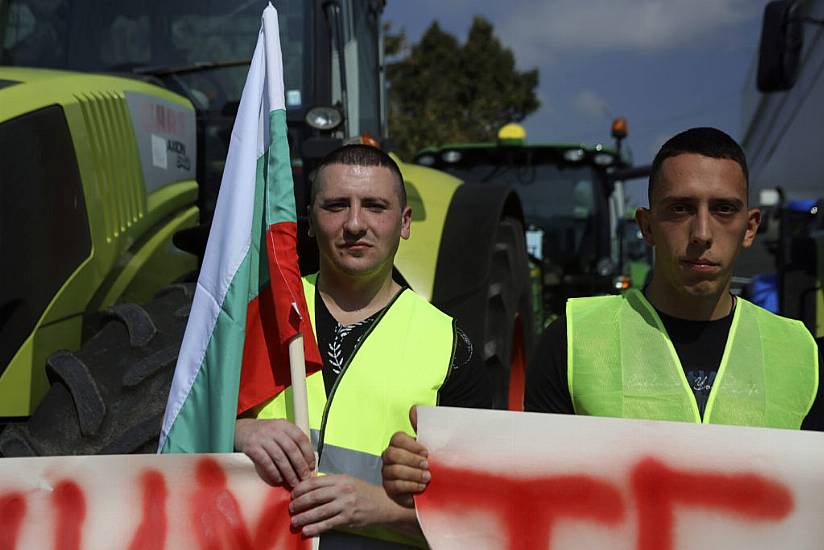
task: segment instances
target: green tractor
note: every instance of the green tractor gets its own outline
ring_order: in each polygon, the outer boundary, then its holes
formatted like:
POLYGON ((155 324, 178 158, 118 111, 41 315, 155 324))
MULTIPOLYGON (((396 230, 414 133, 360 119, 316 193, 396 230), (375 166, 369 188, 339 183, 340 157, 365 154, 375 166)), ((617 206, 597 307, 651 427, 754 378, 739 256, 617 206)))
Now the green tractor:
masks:
POLYGON ((612 131, 618 145, 614 150, 598 144, 592 147, 574 143, 527 143, 525 130, 517 124, 508 124, 501 129, 496 142, 449 144, 425 148, 416 154, 413 162, 447 172, 466 181, 479 191, 490 185, 507 184, 517 191, 524 209, 527 245, 533 268, 533 282, 536 288, 536 316, 543 316, 546 325, 562 313, 567 298, 619 292, 634 284, 643 284, 643 280, 633 281, 630 276, 630 267, 639 279, 638 261, 643 264, 645 252, 633 238, 632 223, 625 219, 623 180, 644 176, 645 169, 634 169, 620 152, 621 141, 626 135, 626 121, 617 118, 612 131))
MULTIPOLYGON (((197 258, 172 245, 175 233, 198 224, 197 189, 195 178, 195 111, 186 99, 144 82, 94 75, 19 68, 0 68, 0 143, 5 151, 0 160, 2 255, 6 262, 0 299, 0 417, 29 417, 50 386, 44 366, 55 350, 79 348, 84 330, 92 330, 101 318, 93 313, 109 310, 111 315, 132 315, 117 302, 145 302, 163 288, 197 269, 197 258)), ((62 376, 61 371, 74 368, 63 359, 52 357, 49 376, 62 376)))
MULTIPOLYGON (((0 188, 0 253, 6 262, 0 294, 0 435, 0 456, 153 452, 221 177, 230 134, 266 0, 240 4, 185 1, 119 4, 98 0, 11 0, 0 4, 0 188)), ((479 195, 454 177, 418 165, 400 163, 413 212, 413 237, 402 244, 396 260, 396 277, 458 319, 477 349, 498 392, 496 407, 520 406, 524 369, 533 331, 522 209, 517 196, 507 186, 491 186, 479 195)), ((375 141, 386 135, 380 0, 307 1, 278 1, 284 60, 289 137, 298 206, 306 204, 308 175, 323 155, 347 141, 375 141)), ((313 244, 303 230, 299 246, 303 272, 318 264, 313 244)))

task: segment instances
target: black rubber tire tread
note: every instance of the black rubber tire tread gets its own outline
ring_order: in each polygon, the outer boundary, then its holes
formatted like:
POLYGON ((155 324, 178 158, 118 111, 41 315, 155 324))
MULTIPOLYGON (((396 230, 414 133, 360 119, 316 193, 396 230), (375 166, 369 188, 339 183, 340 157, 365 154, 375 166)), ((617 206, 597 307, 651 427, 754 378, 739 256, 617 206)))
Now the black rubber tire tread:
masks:
POLYGON ((97 434, 106 414, 106 406, 94 379, 85 363, 72 352, 61 350, 51 355, 47 360, 46 369, 47 377, 52 385, 59 382, 67 387, 72 396, 80 430, 84 437, 91 437, 97 434))
POLYGON ((492 385, 496 390, 494 407, 499 408, 506 408, 508 404, 508 395, 515 316, 518 315, 523 325, 525 353, 528 357, 534 332, 528 264, 523 228, 520 222, 512 218, 505 218, 499 223, 491 253, 492 257, 488 282, 487 307, 484 325, 483 356, 492 385))
MULTIPOLYGON (((458 260, 438 270, 433 303, 441 309, 455 318, 481 356, 494 393, 493 408, 506 409, 508 405, 509 382, 515 315, 519 315, 522 324, 525 358, 530 356, 534 339, 533 314, 528 262, 523 227, 519 220, 506 216, 492 223, 490 234, 486 239, 476 233, 466 232, 461 256, 473 255, 475 269, 470 271, 458 260), (452 290, 450 300, 439 301, 437 297, 444 294, 439 288, 455 288, 461 285, 467 290, 461 293, 452 290)), ((477 220, 486 214, 494 216, 498 213, 464 209, 452 212, 451 228, 477 226, 477 220)), ((448 258, 452 253, 448 250, 441 250, 440 258, 448 258)))
POLYGON ((179 352, 179 346, 174 344, 152 354, 133 365, 124 373, 121 384, 125 387, 135 387, 159 371, 174 366, 179 352))
POLYGON ((116 439, 100 450, 98 454, 102 454, 106 455, 113 454, 148 453, 155 453, 157 449, 157 440, 163 416, 161 410, 161 414, 148 418, 137 424, 130 427, 116 439), (144 443, 135 448, 135 442, 144 441, 144 443))
MULTIPOLYGON (((105 413, 95 434, 90 434, 82 429, 77 403, 85 404, 89 389, 67 381, 65 376, 54 373, 52 385, 34 414, 24 422, 8 425, 0 435, 0 456, 15 456, 97 454, 118 454, 155 451, 163 414, 193 294, 193 285, 173 285, 142 306, 132 304, 115 306, 108 311, 108 320, 100 331, 84 343, 81 349, 69 355, 85 367, 89 382, 95 385, 105 406, 105 413)), ((57 357, 66 357, 68 352, 57 352, 57 357)))
POLYGON ((0 438, 0 457, 4 456, 13 457, 21 457, 36 456, 37 453, 26 432, 22 429, 20 424, 9 424, 3 431, 0 438))
POLYGON ((108 310, 111 315, 117 318, 127 326, 130 339, 130 343, 132 347, 141 347, 147 345, 154 337, 157 332, 157 329, 148 313, 142 307, 135 304, 126 303, 128 304, 117 304, 108 310))
POLYGON ((189 306, 190 306, 194 296, 195 288, 195 283, 176 283, 167 286, 156 294, 156 300, 169 294, 183 293, 183 302, 189 306))

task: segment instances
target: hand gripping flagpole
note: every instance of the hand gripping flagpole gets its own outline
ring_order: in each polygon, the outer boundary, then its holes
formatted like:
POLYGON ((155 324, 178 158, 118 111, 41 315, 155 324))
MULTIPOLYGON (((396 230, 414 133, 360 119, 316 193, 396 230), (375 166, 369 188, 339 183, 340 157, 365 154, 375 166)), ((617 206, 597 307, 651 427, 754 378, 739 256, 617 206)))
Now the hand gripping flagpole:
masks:
MULTIPOLYGON (((270 3, 263 11, 263 19, 266 67, 266 85, 269 107, 284 106, 283 67, 278 29, 277 13, 270 3)), ((294 416, 295 424, 309 437, 308 405, 303 337, 300 332, 288 342, 294 416)), ((297 304, 292 303, 293 307, 300 315, 297 304)))

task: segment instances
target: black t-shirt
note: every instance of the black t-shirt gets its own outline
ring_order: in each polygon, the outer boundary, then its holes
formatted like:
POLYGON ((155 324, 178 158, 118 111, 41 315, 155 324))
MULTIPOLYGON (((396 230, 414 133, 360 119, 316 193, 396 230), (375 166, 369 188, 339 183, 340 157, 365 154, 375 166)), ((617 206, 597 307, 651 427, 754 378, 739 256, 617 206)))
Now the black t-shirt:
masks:
MULTIPOLYGON (((381 317, 386 308, 361 321, 347 325, 342 325, 332 316, 320 295, 316 290, 315 311, 317 341, 323 361, 322 373, 327 394, 328 396, 341 372, 362 339, 368 336, 377 319, 381 317)), ((483 372, 479 359, 473 352, 472 344, 463 331, 455 325, 456 343, 447 377, 438 393, 438 404, 444 406, 476 408, 490 408, 492 404, 491 386, 483 372)), ((391 368, 391 358, 387 358, 387 368, 391 368)), ((391 307, 394 300, 386 307, 391 307)))
MULTIPOLYGON (((714 321, 693 321, 676 318, 656 310, 663 323, 672 342, 694 394, 702 417, 709 394, 722 358, 733 315, 714 321)), ((575 414, 568 386, 566 317, 561 317, 550 325, 541 336, 537 349, 526 375, 525 406, 526 411, 564 414, 575 414)), ((824 431, 824 358, 819 340, 819 385, 816 400, 801 426, 804 430, 824 431)))

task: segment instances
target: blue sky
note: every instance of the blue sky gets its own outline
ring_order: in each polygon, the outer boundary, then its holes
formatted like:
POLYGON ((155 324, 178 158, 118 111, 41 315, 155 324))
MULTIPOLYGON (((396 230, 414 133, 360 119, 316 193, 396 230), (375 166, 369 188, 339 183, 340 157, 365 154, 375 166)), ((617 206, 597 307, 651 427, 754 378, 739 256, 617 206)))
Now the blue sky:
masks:
MULTIPOLYGON (((620 115, 628 118, 630 135, 627 141, 637 165, 651 162, 656 150, 668 137, 687 127, 713 125, 740 139, 743 125, 742 100, 748 89, 759 40, 762 13, 766 0, 523 0, 494 1, 490 0, 388 0, 384 18, 406 31, 408 40, 415 42, 434 19, 442 28, 464 40, 474 15, 480 15, 491 21, 501 42, 513 50, 520 69, 538 68, 540 72, 539 96, 543 107, 524 121, 529 141, 578 141, 586 143, 610 143, 609 129, 612 117, 620 115)), ((639 182, 631 191, 633 202, 646 202, 639 182)))

